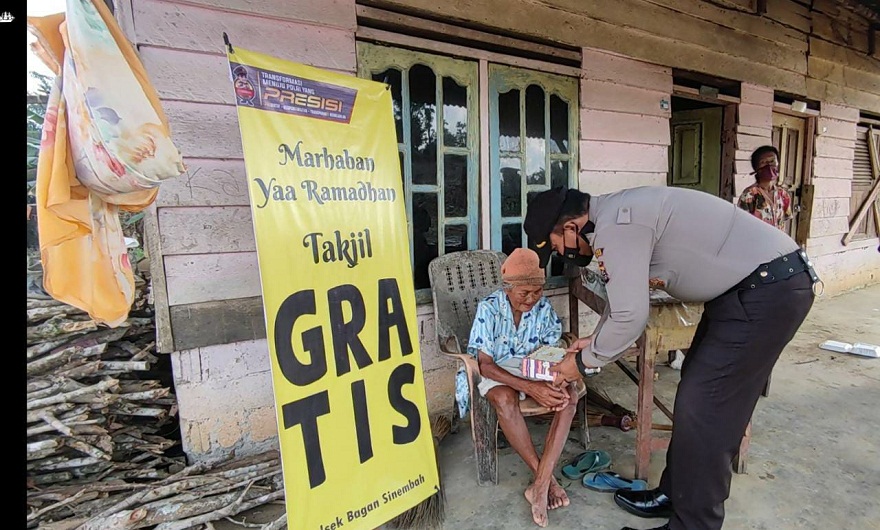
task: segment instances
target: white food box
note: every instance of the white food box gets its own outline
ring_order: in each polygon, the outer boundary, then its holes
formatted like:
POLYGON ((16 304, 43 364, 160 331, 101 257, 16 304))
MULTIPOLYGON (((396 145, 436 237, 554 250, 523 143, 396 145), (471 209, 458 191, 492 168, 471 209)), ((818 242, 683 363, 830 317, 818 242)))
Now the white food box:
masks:
POLYGON ((852 348, 850 353, 862 356, 873 358, 880 358, 880 346, 876 345, 869 344, 863 343, 855 343, 852 348))
POLYGON ((822 343, 821 343, 819 347, 826 350, 844 353, 851 353, 853 346, 852 344, 838 341, 828 340, 822 343))
POLYGON ((880 346, 863 343, 858 343, 852 344, 839 341, 829 340, 822 343, 819 347, 826 350, 857 355, 872 358, 880 358, 880 346))

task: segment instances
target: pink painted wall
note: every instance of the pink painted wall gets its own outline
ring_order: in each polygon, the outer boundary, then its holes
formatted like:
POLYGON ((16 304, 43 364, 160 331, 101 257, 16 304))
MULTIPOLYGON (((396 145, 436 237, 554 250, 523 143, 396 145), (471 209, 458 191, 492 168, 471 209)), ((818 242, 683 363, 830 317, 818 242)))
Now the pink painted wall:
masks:
MULTIPOLYGON (((188 173, 162 187, 156 202, 156 216, 161 237, 162 265, 165 273, 167 300, 157 302, 175 305, 260 296, 260 285, 240 137, 222 34, 226 31, 234 46, 353 75, 356 69, 354 0, 324 0, 317 2, 302 0, 189 0, 182 2, 159 0, 115 0, 118 19, 137 49, 150 77, 162 100, 176 142, 184 154, 188 173)), ((172 359, 184 449, 192 460, 215 460, 233 453, 243 456, 277 446, 277 428, 267 342, 259 340, 173 352, 172 359)))
POLYGON ((825 283, 825 292, 829 295, 880 282, 880 240, 876 238, 851 241, 846 247, 840 242, 849 228, 850 206, 857 121, 859 117, 859 109, 824 103, 820 107, 820 116, 817 121, 814 148, 814 167, 813 182, 815 186, 813 215, 806 249, 814 259, 817 270, 825 283))
MULTIPOLYGON (((159 229, 168 297, 165 303, 177 305, 259 296, 260 287, 236 113, 229 87, 222 33, 227 31, 234 45, 288 59, 351 74, 356 71, 354 0, 185 0, 115 0, 126 32, 134 42, 163 101, 176 140, 186 156, 188 174, 163 186, 156 202, 159 229)), ((671 103, 672 69, 592 48, 584 48, 580 86, 580 187, 594 194, 641 185, 666 185, 670 111, 661 107, 662 99, 671 103)), ((259 340, 174 352, 172 356, 185 449, 194 461, 219 458, 234 452, 240 455, 275 447, 277 431, 266 340, 259 340)), ((847 213, 856 110, 824 104, 816 145, 817 216, 808 245, 831 291, 877 280, 876 240, 871 248, 863 244, 842 248, 839 243, 847 213)), ((737 124, 736 191, 750 183, 748 156, 753 148, 770 141, 772 89, 744 82, 737 124)), ((451 414, 455 364, 438 354, 431 306, 418 307, 419 334, 430 412, 451 414)), ((567 298, 562 291, 548 294, 567 326, 567 298)), ((597 317, 581 306, 581 330, 591 330, 597 317)))
POLYGON ((735 164, 735 199, 749 185, 755 182, 754 176, 750 175, 752 171, 750 159, 754 149, 763 145, 772 144, 772 110, 774 95, 771 88, 748 83, 741 83, 741 101, 738 106, 737 113, 735 164))
POLYGON ((584 48, 582 54, 582 75, 580 85, 580 188, 592 194, 600 194, 641 185, 666 185, 670 136, 669 119, 671 115, 672 70, 597 49, 584 48), (660 104, 664 99, 667 103, 665 110, 660 104))

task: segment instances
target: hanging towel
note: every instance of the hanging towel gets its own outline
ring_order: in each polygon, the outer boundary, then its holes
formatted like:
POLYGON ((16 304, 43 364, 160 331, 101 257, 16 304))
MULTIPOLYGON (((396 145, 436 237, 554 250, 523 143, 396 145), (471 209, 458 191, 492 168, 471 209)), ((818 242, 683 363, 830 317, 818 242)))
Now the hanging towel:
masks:
POLYGON ((86 311, 96 321, 114 328, 125 322, 134 299, 134 279, 119 215, 120 211, 139 212, 154 202, 160 183, 185 172, 181 154, 174 144, 160 102, 136 53, 102 0, 68 0, 64 14, 27 18, 30 31, 37 37, 32 49, 56 75, 43 124, 36 185, 38 230, 45 291, 56 299, 86 311))

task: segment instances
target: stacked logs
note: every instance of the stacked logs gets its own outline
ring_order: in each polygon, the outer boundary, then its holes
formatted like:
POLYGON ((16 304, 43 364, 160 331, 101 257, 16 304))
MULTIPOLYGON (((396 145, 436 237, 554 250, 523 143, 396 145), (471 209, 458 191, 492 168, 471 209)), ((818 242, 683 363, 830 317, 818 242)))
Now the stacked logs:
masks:
MULTIPOLYGON (((281 462, 277 452, 268 452, 252 457, 235 459, 213 465, 202 463, 186 467, 163 479, 151 482, 103 481, 86 486, 63 488, 29 497, 32 510, 28 517, 29 527, 34 527, 33 521, 39 521, 39 528, 50 530, 130 530, 149 527, 155 530, 182 530, 190 528, 212 528, 211 522, 226 519, 265 504, 281 502, 284 496, 281 462), (46 505, 36 511, 31 502, 37 498, 46 505), (52 518, 47 516, 54 512, 56 516, 52 518)), ((286 513, 275 520, 262 526, 262 530, 280 530, 286 527, 286 513)))
MULTIPOLYGON (((27 527, 57 530, 89 529, 116 530, 152 527, 162 530, 202 527, 254 507, 283 499, 283 483, 279 456, 273 452, 246 459, 235 459, 217 463, 188 465, 181 444, 169 357, 155 351, 155 325, 147 280, 136 276, 137 295, 126 323, 114 329, 98 324, 81 310, 50 298, 42 289, 39 265, 29 258, 27 316, 27 527)), ((284 528, 284 516, 273 527, 284 528)))

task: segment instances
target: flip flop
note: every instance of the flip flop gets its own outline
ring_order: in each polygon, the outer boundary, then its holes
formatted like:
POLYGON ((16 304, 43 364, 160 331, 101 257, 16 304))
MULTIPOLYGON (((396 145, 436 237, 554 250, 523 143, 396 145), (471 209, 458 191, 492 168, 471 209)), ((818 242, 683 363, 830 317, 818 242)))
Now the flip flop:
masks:
POLYGON ((643 491, 649 489, 646 481, 639 479, 632 480, 624 478, 614 472, 601 471, 603 472, 590 473, 584 476, 582 480, 583 486, 594 491, 605 492, 614 492, 620 490, 643 491))
POLYGON ((565 477, 574 480, 579 479, 588 473, 600 471, 609 468, 611 464, 611 458, 610 454, 602 450, 588 450, 578 455, 574 458, 566 465, 562 467, 561 472, 565 477))

